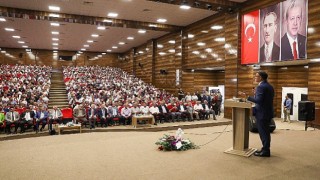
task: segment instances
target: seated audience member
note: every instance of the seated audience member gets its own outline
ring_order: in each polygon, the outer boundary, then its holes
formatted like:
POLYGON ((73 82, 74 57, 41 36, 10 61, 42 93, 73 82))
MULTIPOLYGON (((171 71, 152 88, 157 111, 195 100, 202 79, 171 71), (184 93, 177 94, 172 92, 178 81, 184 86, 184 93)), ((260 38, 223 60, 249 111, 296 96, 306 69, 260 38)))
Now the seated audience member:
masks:
POLYGON ((205 112, 205 118, 208 119, 209 119, 210 114, 214 115, 213 116, 213 119, 216 120, 215 112, 212 107, 211 105, 211 108, 206 100, 205 100, 203 104, 202 105, 205 112))
POLYGON ((199 118, 200 116, 200 119, 204 119, 205 117, 205 112, 203 108, 202 104, 200 104, 200 101, 197 101, 195 105, 194 106, 193 105, 195 112, 197 112, 199 118))
POLYGON ((193 120, 193 116, 192 119, 190 119, 192 115, 191 116, 187 108, 183 103, 184 102, 180 102, 179 106, 178 107, 179 112, 181 113, 181 117, 183 117, 189 119, 189 120, 193 120))
POLYGON ((88 111, 88 116, 90 129, 95 129, 95 126, 98 113, 96 107, 96 105, 95 104, 91 104, 91 106, 88 111))
POLYGON ((127 125, 131 124, 131 119, 132 121, 131 116, 131 108, 129 108, 127 102, 121 110, 121 117, 123 125, 127 125))
POLYGON ((154 105, 150 107, 149 110, 150 114, 152 114, 153 115, 156 122, 155 121, 155 126, 159 120, 160 122, 160 118, 159 113, 160 115, 159 108, 158 109, 157 105, 155 102, 151 104, 154 105))
POLYGON ((7 112, 5 116, 6 126, 6 130, 7 134, 11 134, 11 125, 13 124, 15 125, 15 129, 14 133, 17 133, 17 130, 19 126, 20 115, 19 114, 17 111, 15 111, 13 107, 11 107, 9 112, 7 112))
POLYGON ((180 118, 181 120, 181 113, 179 111, 177 105, 176 107, 176 103, 169 103, 167 107, 171 115, 171 118, 173 122, 178 121, 179 121, 180 118))
POLYGON ((196 119, 199 120, 199 113, 193 109, 195 108, 193 107, 191 102, 188 102, 186 107, 189 114, 189 120, 193 121, 193 116, 196 116, 196 119))
MULTIPOLYGON (((169 122, 170 113, 166 105, 165 106, 165 101, 162 101, 160 105, 158 106, 159 110, 160 119, 164 119, 165 122, 169 122)), ((163 123, 163 121, 160 122, 163 123)))
POLYGON ((147 115, 150 114, 149 107, 150 106, 147 106, 145 102, 142 102, 142 106, 140 106, 140 110, 143 115, 147 115))
POLYGON ((111 124, 108 123, 108 117, 107 119, 108 115, 108 110, 105 105, 106 104, 101 104, 100 108, 98 109, 98 113, 97 115, 100 120, 101 126, 102 127, 109 127, 107 126, 111 124))
POLYGON ((62 117, 63 115, 59 107, 58 109, 57 106, 53 106, 53 109, 48 112, 50 112, 49 117, 49 131, 52 131, 52 124, 55 120, 58 124, 62 123, 62 117))
POLYGON ((86 110, 83 106, 82 104, 79 104, 75 106, 73 110, 73 115, 75 123, 78 124, 80 121, 80 123, 82 122, 86 123, 87 121, 86 114, 86 110))
POLYGON ((5 117, 5 116, 4 112, 1 111, 2 109, 0 111, 0 131, 4 130, 2 129, 4 125, 5 117))
POLYGON ((132 108, 131 106, 132 115, 134 116, 142 114, 141 113, 141 111, 139 107, 138 108, 138 103, 134 103, 133 106, 132 108))
POLYGON ((41 132, 44 128, 46 126, 49 115, 49 112, 44 109, 44 107, 40 107, 39 111, 37 111, 36 116, 36 133, 38 133, 39 129, 40 122, 42 125, 42 127, 40 129, 41 132))
POLYGON ((110 106, 108 107, 109 121, 111 125, 114 125, 114 118, 120 118, 120 115, 118 107, 117 108, 116 103, 113 103, 112 106, 110 106))
POLYGON ((21 133, 24 133, 25 131, 25 124, 27 124, 27 128, 33 127, 33 130, 35 130, 34 123, 35 114, 34 111, 31 110, 30 107, 27 107, 25 113, 24 111, 21 115, 21 119, 20 123, 21 133))

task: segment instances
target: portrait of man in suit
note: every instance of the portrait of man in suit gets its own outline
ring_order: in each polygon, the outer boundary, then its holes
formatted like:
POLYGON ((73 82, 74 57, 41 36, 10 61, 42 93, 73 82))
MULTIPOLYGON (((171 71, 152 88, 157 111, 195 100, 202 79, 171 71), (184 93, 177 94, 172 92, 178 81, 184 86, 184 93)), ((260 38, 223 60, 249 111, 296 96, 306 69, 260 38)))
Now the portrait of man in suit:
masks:
MULTIPOLYGON (((279 45, 275 42, 275 36, 278 30, 277 25, 278 27, 277 18, 278 20, 278 15, 274 12, 266 12, 264 16, 262 21, 262 25, 261 30, 262 28, 263 33, 262 33, 264 41, 263 45, 260 48, 260 62, 270 62, 275 61, 280 59, 280 49, 279 45)), ((279 41, 279 33, 278 35, 278 43, 279 41)))
POLYGON ((306 31, 306 20, 303 18, 306 13, 306 9, 305 7, 306 3, 305 0, 290 0, 285 3, 284 2, 283 8, 284 12, 283 17, 284 15, 283 30, 283 32, 285 27, 286 29, 286 33, 282 36, 281 41, 281 60, 288 60, 305 59, 306 57, 306 35, 305 37, 306 31))

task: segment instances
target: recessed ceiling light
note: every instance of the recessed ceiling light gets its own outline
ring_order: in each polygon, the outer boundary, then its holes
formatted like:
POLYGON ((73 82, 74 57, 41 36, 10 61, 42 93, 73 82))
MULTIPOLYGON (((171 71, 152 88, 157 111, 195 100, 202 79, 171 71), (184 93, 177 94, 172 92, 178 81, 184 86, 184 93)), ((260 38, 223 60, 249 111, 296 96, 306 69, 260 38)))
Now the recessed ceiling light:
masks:
POLYGON ((215 25, 210 27, 212 28, 210 29, 217 30, 223 29, 223 26, 217 25, 215 25))
POLYGON ((157 27, 157 25, 155 24, 149 24, 149 27, 157 27))
POLYGON ((106 55, 106 53, 102 53, 102 55, 106 55))
POLYGON ((16 39, 22 38, 19 36, 11 36, 16 39))
POLYGON ((93 43, 93 40, 87 40, 88 43, 93 43))
POLYGON ((198 42, 197 45, 200 46, 205 46, 207 44, 203 42, 198 42))
POLYGON ((103 22, 113 23, 112 22, 114 21, 109 19, 104 19, 103 22))
POLYGON ((171 43, 169 44, 175 44, 175 40, 171 40, 167 42, 171 43))
POLYGON ((6 19, 1 17, 0 20, 0 21, 5 22, 6 20, 6 19))
POLYGON ((119 15, 117 13, 111 12, 110 13, 109 12, 107 16, 110 17, 117 17, 119 15))
POLYGON ((158 44, 157 46, 158 48, 162 48, 165 47, 161 44, 158 44))
POLYGON ((207 52, 210 53, 212 52, 212 49, 210 48, 208 48, 204 50, 207 52))
POLYGON ((160 19, 157 19, 157 22, 161 23, 165 23, 167 20, 162 18, 158 18, 160 19))
POLYGON ((85 47, 89 47, 89 45, 85 44, 86 45, 82 45, 85 47))
POLYGON ((188 34, 188 38, 194 38, 194 35, 192 34, 188 34))
POLYGON ((208 33, 208 31, 207 30, 203 30, 200 32, 204 33, 208 33))
POLYGON ((108 49, 107 52, 112 52, 112 50, 108 49))
POLYGON ((112 46, 113 49, 117 49, 119 47, 115 46, 112 46))
POLYGON ((2 50, 1 53, 6 53, 6 51, 2 50))
POLYGON ((53 53, 57 53, 59 51, 54 50, 53 53))
POLYGON ((79 50, 83 51, 87 51, 86 50, 85 48, 83 48, 79 50))
POLYGON ((118 44, 120 45, 124 45, 126 43, 124 42, 119 42, 118 44))
POLYGON ((97 56, 101 58, 102 56, 103 55, 99 55, 97 56))
POLYGON ((23 44, 22 48, 28 48, 28 46, 24 45, 23 44))
POLYGON ((100 30, 105 30, 107 28, 104 26, 98 26, 97 29, 100 30))
POLYGON ((49 10, 56 11, 60 11, 60 7, 56 6, 49 6, 49 10))
POLYGON ((50 23, 52 27, 53 26, 60 26, 60 24, 58 23, 50 23))
POLYGON ((53 49, 60 49, 57 47, 53 47, 53 49))
POLYGON ((167 54, 164 52, 159 52, 158 54, 162 56, 167 54))
POLYGON ((181 5, 180 8, 181 9, 187 10, 191 8, 189 5, 181 5))
POLYGON ((142 33, 140 34, 146 33, 146 30, 142 29, 138 30, 138 33, 142 33))
POLYGON ((214 40, 218 42, 224 42, 225 40, 225 38, 215 38, 214 40))
POLYGON ((60 33, 56 31, 54 31, 50 32, 54 35, 58 35, 60 33))
POLYGON ((24 44, 26 42, 22 41, 18 41, 19 44, 24 44))
POLYGON ((50 12, 49 17, 53 17, 58 18, 61 16, 58 14, 51 13, 50 12))
POLYGON ((58 46, 60 44, 56 43, 52 43, 53 46, 58 46))
POLYGON ((53 41, 59 41, 59 39, 57 38, 52 38, 53 41))
POLYGON ((128 36, 130 37, 127 37, 128 40, 134 40, 134 37, 128 36))
POLYGON ((12 28, 5 28, 6 31, 16 31, 12 28))
POLYGON ((170 53, 174 53, 175 51, 175 49, 170 49, 168 50, 170 53))
POLYGON ((99 37, 99 35, 97 34, 93 34, 90 36, 95 37, 99 37))

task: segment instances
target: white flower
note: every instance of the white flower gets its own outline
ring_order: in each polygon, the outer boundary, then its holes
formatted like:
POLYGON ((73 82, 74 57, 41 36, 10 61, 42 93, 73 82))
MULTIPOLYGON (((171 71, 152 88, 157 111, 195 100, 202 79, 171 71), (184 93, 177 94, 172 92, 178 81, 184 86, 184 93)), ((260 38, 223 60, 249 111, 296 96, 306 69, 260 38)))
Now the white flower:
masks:
POLYGON ((176 145, 177 149, 179 149, 183 146, 182 145, 181 141, 177 142, 176 145))
POLYGON ((184 142, 188 144, 190 144, 190 141, 186 139, 187 140, 181 140, 184 142))

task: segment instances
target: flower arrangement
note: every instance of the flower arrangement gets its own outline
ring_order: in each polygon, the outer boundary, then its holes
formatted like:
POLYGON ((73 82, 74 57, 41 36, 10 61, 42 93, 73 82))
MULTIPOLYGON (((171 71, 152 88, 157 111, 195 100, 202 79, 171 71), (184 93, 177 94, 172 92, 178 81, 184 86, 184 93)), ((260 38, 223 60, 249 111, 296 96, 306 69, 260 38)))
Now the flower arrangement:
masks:
POLYGON ((166 134, 155 143, 157 145, 159 145, 158 149, 162 151, 184 151, 190 149, 195 149, 199 147, 194 144, 194 143, 187 139, 183 139, 182 136, 184 133, 182 129, 180 128, 176 131, 176 135, 174 136, 166 135, 166 134))

